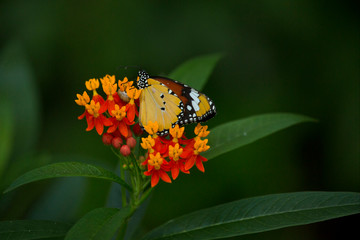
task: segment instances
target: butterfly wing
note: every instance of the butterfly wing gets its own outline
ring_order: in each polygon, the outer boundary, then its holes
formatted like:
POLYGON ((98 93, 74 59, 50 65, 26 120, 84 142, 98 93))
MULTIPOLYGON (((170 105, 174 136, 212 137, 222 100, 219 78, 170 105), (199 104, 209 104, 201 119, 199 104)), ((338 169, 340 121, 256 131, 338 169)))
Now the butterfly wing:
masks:
POLYGON ((147 125, 148 121, 157 122, 159 126, 158 133, 160 135, 166 134, 171 127, 178 122, 183 115, 183 103, 181 100, 174 92, 159 81, 150 78, 147 80, 148 86, 142 90, 140 97, 140 106, 139 121, 142 126, 147 125))
POLYGON ((216 112, 216 108, 211 99, 204 94, 200 92, 195 89, 176 81, 167 78, 161 77, 152 77, 156 80, 162 83, 167 87, 173 91, 182 101, 184 106, 184 113, 179 119, 179 124, 181 125, 194 122, 203 122, 215 116, 216 112))
POLYGON ((140 96, 140 104, 139 121, 141 126, 147 125, 149 121, 157 122, 159 126, 158 134, 161 135, 167 134, 169 129, 176 124, 183 125, 188 123, 205 121, 213 117, 216 113, 215 105, 213 104, 212 100, 202 93, 188 86, 176 81, 163 77, 150 77, 145 71, 141 70, 139 72, 137 85, 139 89, 143 89, 140 96))

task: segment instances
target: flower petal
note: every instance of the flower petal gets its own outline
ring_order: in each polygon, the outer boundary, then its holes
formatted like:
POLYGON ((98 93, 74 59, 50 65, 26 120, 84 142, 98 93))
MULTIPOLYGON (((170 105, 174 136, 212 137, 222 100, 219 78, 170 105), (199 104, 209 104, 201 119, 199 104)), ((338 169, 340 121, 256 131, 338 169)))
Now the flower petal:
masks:
POLYGON ((158 172, 155 171, 155 173, 154 171, 151 177, 151 187, 153 187, 157 185, 159 181, 159 176, 158 172))
POLYGON ((179 169, 178 164, 174 164, 171 169, 171 173, 172 177, 174 180, 178 177, 179 173, 179 169))
POLYGON ((86 129, 86 131, 91 131, 94 127, 95 123, 94 125, 94 117, 90 115, 86 118, 88 126, 86 129))
POLYGON ((205 170, 201 159, 199 155, 196 159, 196 166, 200 171, 205 172, 205 170))
POLYGON ((135 105, 133 104, 128 104, 128 106, 127 117, 130 122, 133 122, 135 118, 135 105))
POLYGON ((167 173, 165 173, 165 172, 160 170, 159 172, 158 170, 161 179, 165 182, 170 183, 171 183, 171 180, 167 173))
POLYGON ((109 119, 102 115, 100 117, 101 121, 104 126, 112 126, 113 124, 113 122, 109 119))
POLYGON ((122 121, 121 120, 118 124, 119 131, 120 131, 122 135, 126 138, 128 137, 128 126, 122 121))
POLYGON ((93 121, 95 122, 95 126, 96 130, 99 135, 102 135, 104 128, 104 126, 99 118, 97 118, 93 121))
POLYGON ((194 166, 196 159, 197 155, 193 155, 192 157, 188 159, 185 163, 185 169, 186 171, 190 169, 194 166))
POLYGON ((86 110, 82 115, 78 116, 78 118, 79 120, 83 119, 86 115, 86 110))

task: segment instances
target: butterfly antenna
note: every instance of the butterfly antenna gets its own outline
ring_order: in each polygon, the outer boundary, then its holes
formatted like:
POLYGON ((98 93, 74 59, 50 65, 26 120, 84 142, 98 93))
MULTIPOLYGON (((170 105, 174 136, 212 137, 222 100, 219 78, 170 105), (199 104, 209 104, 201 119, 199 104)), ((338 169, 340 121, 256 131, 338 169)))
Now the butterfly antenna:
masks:
POLYGON ((117 67, 117 70, 123 69, 127 70, 129 68, 137 68, 139 70, 143 69, 139 66, 135 65, 121 65, 117 67))

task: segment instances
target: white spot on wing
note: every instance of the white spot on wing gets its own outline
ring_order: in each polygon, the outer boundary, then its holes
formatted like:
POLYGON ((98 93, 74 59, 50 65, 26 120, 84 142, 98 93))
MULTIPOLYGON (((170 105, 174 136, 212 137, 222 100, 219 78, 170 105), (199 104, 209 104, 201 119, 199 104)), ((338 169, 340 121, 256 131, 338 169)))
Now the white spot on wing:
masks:
POLYGON ((192 101, 192 105, 195 111, 199 111, 200 109, 199 104, 198 106, 198 102, 194 101, 192 101))
POLYGON ((190 93, 191 98, 198 104, 200 101, 198 97, 199 95, 199 93, 192 89, 190 93))

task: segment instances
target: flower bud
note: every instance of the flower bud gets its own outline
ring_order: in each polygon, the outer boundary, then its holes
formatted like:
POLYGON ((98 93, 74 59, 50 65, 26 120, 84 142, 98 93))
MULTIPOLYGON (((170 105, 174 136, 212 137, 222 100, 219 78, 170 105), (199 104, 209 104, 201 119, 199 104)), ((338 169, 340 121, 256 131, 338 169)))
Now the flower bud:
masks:
POLYGON ((135 135, 139 136, 143 134, 143 131, 139 124, 140 123, 136 123, 133 127, 133 131, 135 135))
POLYGON ((120 149, 121 145, 122 145, 123 141, 120 137, 114 137, 112 140, 112 146, 117 149, 120 149))
POLYGON ((126 156, 130 155, 131 151, 129 146, 127 145, 122 145, 120 149, 120 153, 124 156, 126 156))
POLYGON ((139 159, 138 159, 140 163, 141 163, 145 161, 145 157, 141 155, 140 157, 139 155, 139 159))
POLYGON ((136 146, 136 142, 135 138, 131 137, 129 137, 128 139, 127 137, 126 143, 131 149, 135 147, 136 146))
POLYGON ((113 137, 112 135, 108 133, 104 133, 102 136, 102 140, 105 145, 111 145, 112 143, 113 137))

